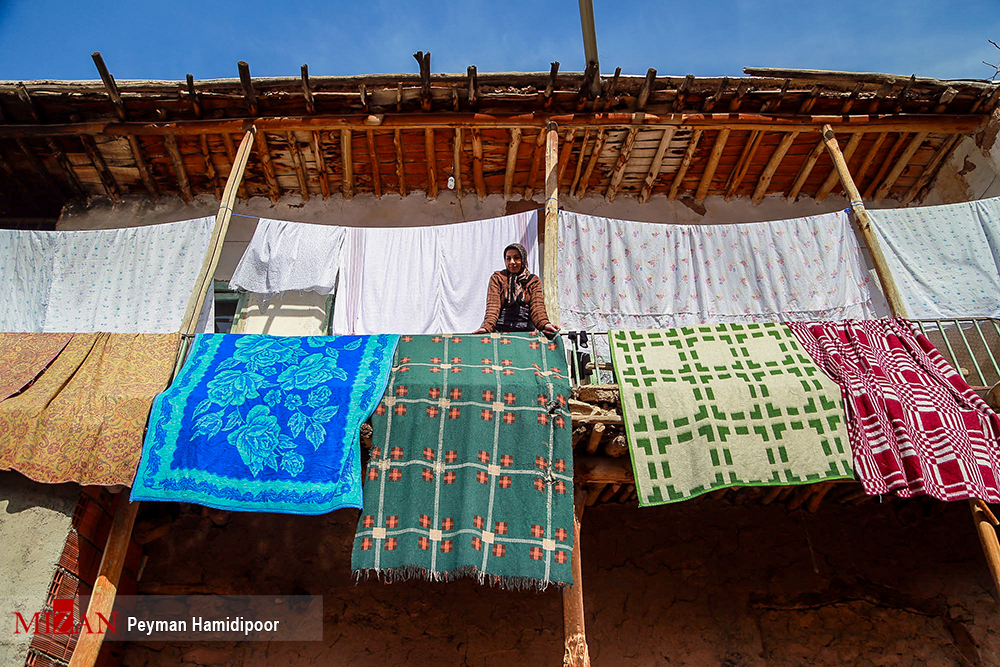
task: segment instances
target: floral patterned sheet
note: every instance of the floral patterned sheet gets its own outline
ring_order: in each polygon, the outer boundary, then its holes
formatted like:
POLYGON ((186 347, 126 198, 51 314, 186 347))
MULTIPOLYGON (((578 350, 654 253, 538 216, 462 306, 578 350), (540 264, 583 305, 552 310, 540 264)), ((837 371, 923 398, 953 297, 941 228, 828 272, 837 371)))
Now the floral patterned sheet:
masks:
POLYGON ((319 514, 345 507, 361 508, 359 428, 382 399, 399 336, 391 335, 324 337, 281 337, 261 335, 202 334, 195 339, 189 358, 172 386, 155 400, 141 460, 132 493, 132 500, 165 500, 191 502, 228 510, 319 514))
POLYGON ((564 330, 647 329, 722 323, 872 318, 881 304, 873 304, 859 245, 844 212, 771 222, 716 225, 677 225, 642 223, 560 212, 558 259, 559 306, 564 330))

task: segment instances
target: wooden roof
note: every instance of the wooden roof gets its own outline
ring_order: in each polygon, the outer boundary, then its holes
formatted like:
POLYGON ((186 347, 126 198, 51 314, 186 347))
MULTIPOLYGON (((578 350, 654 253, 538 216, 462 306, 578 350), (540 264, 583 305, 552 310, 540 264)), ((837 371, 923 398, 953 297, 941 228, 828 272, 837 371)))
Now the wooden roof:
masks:
POLYGON ((421 75, 310 77, 305 66, 301 77, 254 79, 241 62, 239 79, 116 82, 95 55, 103 80, 87 82, 0 82, 0 217, 56 215, 67 200, 100 197, 220 194, 244 128, 254 122, 259 132, 239 197, 299 195, 304 198, 423 191, 433 198, 446 189, 451 175, 459 192, 530 197, 543 187, 544 129, 550 120, 560 125, 560 193, 578 197, 586 195, 686 198, 699 206, 707 196, 750 197, 757 203, 768 193, 822 200, 840 187, 818 132, 825 122, 833 125, 856 182, 866 198, 891 198, 905 204, 922 196, 939 167, 960 138, 978 131, 998 102, 999 85, 983 81, 956 81, 800 70, 747 69, 743 78, 659 77, 653 69, 644 77, 615 75, 604 80, 600 96, 590 96, 592 73, 559 73, 557 63, 549 73, 478 74, 473 66, 465 75, 430 75, 428 54, 419 58, 421 75))

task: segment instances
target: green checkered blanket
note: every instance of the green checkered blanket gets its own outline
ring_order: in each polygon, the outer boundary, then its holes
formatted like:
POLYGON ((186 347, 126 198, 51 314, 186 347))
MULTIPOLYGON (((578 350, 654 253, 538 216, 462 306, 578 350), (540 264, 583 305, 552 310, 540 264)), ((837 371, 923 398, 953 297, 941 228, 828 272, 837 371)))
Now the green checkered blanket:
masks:
POLYGON ((679 501, 724 487, 804 484, 833 479, 853 479, 840 388, 815 365, 786 325, 773 323, 759 324, 730 324, 643 331, 612 331, 609 339, 641 506, 679 501))
POLYGON ((373 415, 373 445, 363 487, 364 507, 357 530, 351 565, 357 575, 371 572, 390 581, 415 577, 442 582, 466 575, 506 587, 544 589, 549 583, 572 584, 570 560, 574 534, 571 423, 568 405, 569 388, 562 340, 550 341, 540 334, 497 334, 402 337, 384 400, 373 415))

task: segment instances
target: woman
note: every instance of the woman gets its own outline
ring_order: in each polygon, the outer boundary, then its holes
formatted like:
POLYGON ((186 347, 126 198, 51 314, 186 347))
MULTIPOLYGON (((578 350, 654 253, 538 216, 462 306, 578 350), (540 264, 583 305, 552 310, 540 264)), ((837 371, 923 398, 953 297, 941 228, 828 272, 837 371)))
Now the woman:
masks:
POLYGON ((474 333, 531 331, 537 329, 548 334, 554 334, 559 331, 559 327, 550 322, 545 309, 543 293, 540 278, 528 271, 526 265, 527 252, 523 246, 515 243, 507 246, 504 251, 504 258, 507 269, 492 273, 488 288, 486 314, 481 327, 474 333))

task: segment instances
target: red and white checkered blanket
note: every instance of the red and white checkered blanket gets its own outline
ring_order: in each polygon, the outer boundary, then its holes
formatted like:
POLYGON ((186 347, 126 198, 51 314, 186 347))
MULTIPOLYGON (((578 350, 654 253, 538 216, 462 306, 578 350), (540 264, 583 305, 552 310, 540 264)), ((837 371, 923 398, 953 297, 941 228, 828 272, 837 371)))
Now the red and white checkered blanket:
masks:
POLYGON ((947 501, 979 498, 989 502, 1000 502, 1000 419, 921 333, 902 318, 815 323, 788 323, 801 343, 817 364, 841 386, 857 474, 870 496, 894 491, 903 498, 923 494, 947 501))

